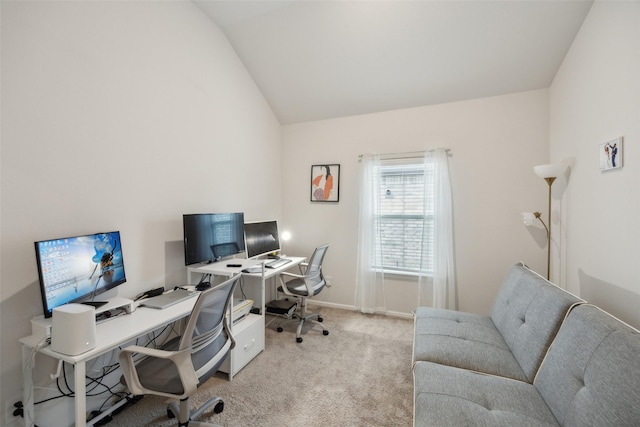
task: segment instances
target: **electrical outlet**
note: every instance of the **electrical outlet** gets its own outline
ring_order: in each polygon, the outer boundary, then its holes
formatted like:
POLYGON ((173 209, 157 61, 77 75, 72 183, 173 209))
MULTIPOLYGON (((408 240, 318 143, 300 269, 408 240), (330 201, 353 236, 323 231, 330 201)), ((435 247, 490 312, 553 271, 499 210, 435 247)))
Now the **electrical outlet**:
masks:
MULTIPOLYGON (((21 418, 20 416, 13 415, 14 411, 18 408, 13 405, 22 400, 22 396, 20 395, 5 401, 5 423, 8 425, 12 423, 21 418)), ((18 425, 17 423, 14 425, 18 425)))

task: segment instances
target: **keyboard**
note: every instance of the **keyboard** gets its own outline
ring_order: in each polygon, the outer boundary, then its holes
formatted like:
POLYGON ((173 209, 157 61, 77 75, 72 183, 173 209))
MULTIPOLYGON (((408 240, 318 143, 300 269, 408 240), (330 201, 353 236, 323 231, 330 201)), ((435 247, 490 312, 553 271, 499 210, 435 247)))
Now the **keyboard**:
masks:
POLYGON ((163 309, 198 295, 200 293, 196 291, 190 291, 179 288, 172 291, 166 292, 159 295, 141 300, 139 305, 151 308, 159 309, 163 309))
POLYGON ((291 262, 291 259, 283 258, 279 258, 281 259, 276 259, 272 261, 265 263, 265 267, 273 269, 278 268, 282 266, 291 262))

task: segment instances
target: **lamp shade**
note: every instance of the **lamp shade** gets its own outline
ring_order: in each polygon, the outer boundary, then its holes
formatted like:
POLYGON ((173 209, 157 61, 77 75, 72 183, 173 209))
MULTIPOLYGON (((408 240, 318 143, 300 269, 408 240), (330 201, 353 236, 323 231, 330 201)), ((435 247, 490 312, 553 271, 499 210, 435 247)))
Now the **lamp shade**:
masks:
POLYGON ((534 214, 530 212, 522 212, 521 215, 523 222, 526 226, 530 226, 534 224, 535 218, 536 218, 534 214))
POLYGON ((534 166, 534 171, 536 175, 542 178, 556 178, 561 175, 565 172, 567 168, 567 164, 558 163, 560 164, 546 164, 542 165, 534 166))

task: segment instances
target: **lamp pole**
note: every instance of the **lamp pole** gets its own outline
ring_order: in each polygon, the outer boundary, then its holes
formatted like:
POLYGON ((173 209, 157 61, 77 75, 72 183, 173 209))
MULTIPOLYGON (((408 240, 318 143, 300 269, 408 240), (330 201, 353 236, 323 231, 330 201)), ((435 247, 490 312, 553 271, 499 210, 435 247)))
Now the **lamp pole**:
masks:
POLYGON ((548 218, 547 239, 548 243, 547 264, 547 280, 551 279, 550 278, 550 263, 551 241, 551 213, 552 185, 556 178, 557 177, 546 177, 544 178, 548 185, 549 190, 548 193, 548 218))
POLYGON ((552 189, 552 185, 558 176, 564 174, 567 168, 567 164, 547 164, 545 165, 534 166, 534 172, 548 183, 548 218, 547 239, 548 243, 547 264, 547 280, 550 280, 550 263, 551 241, 551 211, 552 189))

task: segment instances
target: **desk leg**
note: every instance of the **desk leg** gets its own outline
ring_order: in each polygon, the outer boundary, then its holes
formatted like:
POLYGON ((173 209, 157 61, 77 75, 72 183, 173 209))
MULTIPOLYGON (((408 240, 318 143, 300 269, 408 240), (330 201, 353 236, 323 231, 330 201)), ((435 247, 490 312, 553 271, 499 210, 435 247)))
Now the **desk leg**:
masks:
POLYGON ((34 362, 31 358, 33 349, 28 348, 23 345, 22 348, 23 382, 23 397, 24 425, 27 427, 33 427, 35 424, 34 401, 33 371, 33 364, 34 362))
POLYGON ((85 380, 86 372, 86 362, 77 362, 74 366, 75 408, 75 427, 86 427, 86 384, 85 380))

